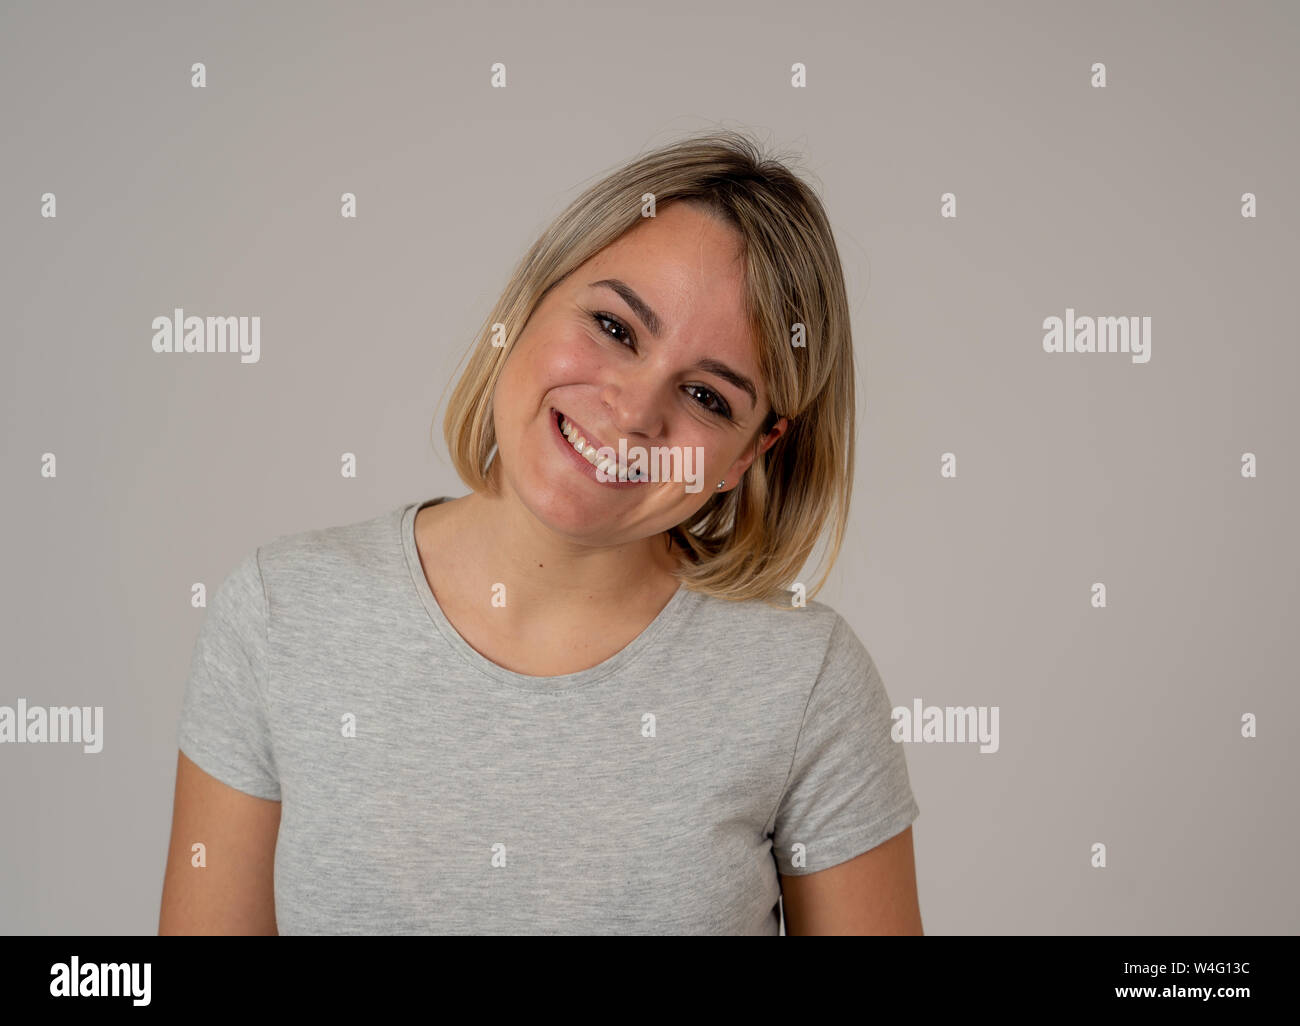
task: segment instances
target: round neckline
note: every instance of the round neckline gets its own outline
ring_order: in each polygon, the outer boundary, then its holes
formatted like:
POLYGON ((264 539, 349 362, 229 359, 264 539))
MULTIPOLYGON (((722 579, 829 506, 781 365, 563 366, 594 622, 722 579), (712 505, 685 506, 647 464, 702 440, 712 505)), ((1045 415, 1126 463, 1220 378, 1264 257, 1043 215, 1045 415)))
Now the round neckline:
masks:
POLYGON ((426 507, 448 501, 450 497, 442 496, 408 504, 400 509, 397 520, 401 545, 416 594, 433 625, 462 660, 476 670, 495 680, 525 692, 560 693, 590 686, 604 680, 643 654, 666 629, 683 618, 698 602, 700 595, 681 585, 652 621, 628 644, 602 662, 582 670, 555 676, 533 676, 512 671, 492 661, 474 649, 449 621, 435 597, 422 567, 415 538, 414 524, 418 512, 426 507))

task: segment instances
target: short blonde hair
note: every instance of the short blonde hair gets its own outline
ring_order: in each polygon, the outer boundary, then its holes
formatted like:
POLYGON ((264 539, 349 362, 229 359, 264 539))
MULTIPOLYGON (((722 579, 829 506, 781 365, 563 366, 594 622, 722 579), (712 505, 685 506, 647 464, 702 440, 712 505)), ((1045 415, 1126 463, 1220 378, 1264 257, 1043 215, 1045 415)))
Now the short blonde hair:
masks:
POLYGON ((652 193, 656 207, 678 200, 699 204, 738 232, 744 250, 746 315, 757 346, 757 360, 772 410, 753 440, 756 445, 782 415, 790 420, 786 431, 750 464, 737 488, 713 494, 695 514, 669 531, 686 552, 677 576, 688 588, 730 600, 760 599, 790 608, 789 589, 829 521, 833 530, 822 576, 807 595, 820 591, 840 550, 848 518, 854 463, 855 403, 853 351, 848 304, 837 248, 823 206, 813 191, 779 160, 763 155, 753 139, 734 131, 721 129, 642 154, 588 188, 546 228, 517 265, 468 354, 469 361, 454 390, 444 418, 444 433, 456 472, 472 490, 496 493, 489 466, 495 451, 492 399, 501 370, 530 316, 550 289, 641 221, 644 198, 652 193), (493 330, 504 325, 504 346, 493 330))

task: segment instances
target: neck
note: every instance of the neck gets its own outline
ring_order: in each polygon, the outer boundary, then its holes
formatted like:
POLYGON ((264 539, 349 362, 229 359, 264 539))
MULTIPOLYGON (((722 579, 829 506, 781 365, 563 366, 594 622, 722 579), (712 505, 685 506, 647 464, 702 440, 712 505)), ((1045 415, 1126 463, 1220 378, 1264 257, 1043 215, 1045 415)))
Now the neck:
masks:
POLYGON ((593 610, 613 610, 625 606, 629 599, 664 598, 677 588, 673 572, 680 558, 664 533, 613 546, 590 546, 559 536, 538 521, 506 487, 498 496, 472 492, 447 509, 449 534, 456 539, 458 571, 472 588, 487 595, 496 582, 507 584, 508 605, 520 610, 548 609, 562 614, 571 609, 576 616, 591 617, 593 610))

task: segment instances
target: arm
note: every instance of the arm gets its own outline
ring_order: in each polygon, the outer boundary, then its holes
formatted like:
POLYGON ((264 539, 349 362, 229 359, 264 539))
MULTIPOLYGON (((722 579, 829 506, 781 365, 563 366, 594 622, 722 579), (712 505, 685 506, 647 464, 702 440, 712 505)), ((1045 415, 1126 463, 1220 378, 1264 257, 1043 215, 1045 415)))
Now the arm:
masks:
POLYGON ((282 803, 247 795, 213 778, 178 750, 172 831, 163 887, 158 935, 189 934, 276 935, 273 882, 274 857, 282 803), (200 842, 206 846, 206 868, 192 867, 192 844, 200 842))
POLYGON ((838 865, 810 874, 781 876, 786 936, 853 934, 923 935, 918 901, 911 825, 905 830, 874 848, 838 865))

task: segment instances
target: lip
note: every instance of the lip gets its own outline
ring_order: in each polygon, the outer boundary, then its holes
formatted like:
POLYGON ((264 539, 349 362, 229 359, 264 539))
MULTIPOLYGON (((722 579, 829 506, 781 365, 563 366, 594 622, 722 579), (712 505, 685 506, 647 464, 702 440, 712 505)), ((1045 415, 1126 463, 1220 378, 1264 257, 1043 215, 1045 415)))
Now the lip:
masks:
POLYGON ((644 487, 645 482, 609 480, 601 480, 598 476, 597 468, 580 455, 560 431, 558 415, 563 415, 578 431, 587 442, 599 450, 603 446, 590 437, 573 418, 552 406, 549 411, 552 433, 558 444, 564 451, 569 462, 585 476, 602 487, 620 489, 634 489, 644 487))

